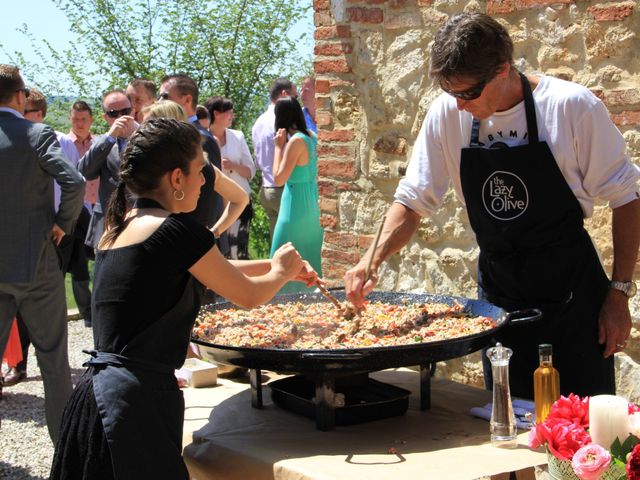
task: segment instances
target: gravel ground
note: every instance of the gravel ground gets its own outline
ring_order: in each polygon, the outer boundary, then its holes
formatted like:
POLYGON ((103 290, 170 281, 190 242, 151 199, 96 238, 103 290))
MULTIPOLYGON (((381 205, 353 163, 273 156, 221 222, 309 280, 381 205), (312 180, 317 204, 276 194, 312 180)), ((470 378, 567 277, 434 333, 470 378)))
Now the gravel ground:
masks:
MULTIPOLYGON (((15 480, 48 480, 53 454, 53 445, 48 434, 44 416, 44 392, 40 374, 33 348, 30 348, 27 379, 17 385, 4 388, 3 398, 0 402, 0 413, 2 420, 0 431, 0 479, 15 480)), ((82 365, 89 357, 81 351, 93 347, 92 330, 85 327, 82 320, 69 322, 69 358, 74 384, 84 370, 82 365)))

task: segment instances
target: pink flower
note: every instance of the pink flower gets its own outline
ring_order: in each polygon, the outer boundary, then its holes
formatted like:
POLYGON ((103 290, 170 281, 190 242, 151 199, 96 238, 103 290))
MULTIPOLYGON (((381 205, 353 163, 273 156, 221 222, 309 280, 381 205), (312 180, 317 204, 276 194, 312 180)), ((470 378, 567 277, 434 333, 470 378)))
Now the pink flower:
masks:
POLYGON ((577 450, 591 442, 591 438, 584 428, 564 419, 549 422, 548 420, 540 424, 536 425, 535 430, 530 434, 529 441, 530 448, 536 448, 540 446, 545 445, 554 456, 561 460, 571 460, 577 450))
POLYGON ((633 403, 629 403, 628 408, 628 414, 631 415, 635 413, 640 412, 640 407, 633 403))
POLYGON ((545 421, 566 420, 585 428, 589 428, 589 396, 582 399, 577 395, 571 394, 567 397, 561 396, 553 405, 550 412, 545 421))
POLYGON ((537 434, 537 426, 533 426, 535 427, 532 427, 529 433, 528 442, 528 446, 532 449, 536 449, 544 445, 546 442, 543 441, 543 439, 539 438, 537 434))
POLYGON ((595 444, 590 444, 582 447, 574 454, 572 461, 572 467, 577 477, 583 480, 598 480, 608 467, 612 460, 611 455, 608 451, 599 445, 595 444))

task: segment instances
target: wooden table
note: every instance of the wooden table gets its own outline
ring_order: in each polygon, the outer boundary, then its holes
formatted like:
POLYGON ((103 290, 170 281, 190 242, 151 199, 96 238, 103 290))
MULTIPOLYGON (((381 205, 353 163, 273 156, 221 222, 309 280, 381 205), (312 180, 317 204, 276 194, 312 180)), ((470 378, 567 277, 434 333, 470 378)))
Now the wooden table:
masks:
POLYGON ((316 431, 314 421, 274 406, 266 389, 265 408, 261 410, 251 408, 249 385, 222 380, 220 386, 207 389, 189 389, 185 390, 186 408, 184 457, 193 479, 258 480, 319 480, 460 479, 467 480, 521 469, 546 463, 545 453, 530 451, 526 445, 528 432, 519 434, 517 449, 502 449, 491 446, 489 436, 489 423, 468 415, 469 408, 491 402, 490 392, 442 379, 432 379, 432 408, 426 412, 419 409, 419 373, 406 369, 376 372, 372 377, 413 391, 407 413, 402 416, 350 426, 343 426, 329 432, 316 431))

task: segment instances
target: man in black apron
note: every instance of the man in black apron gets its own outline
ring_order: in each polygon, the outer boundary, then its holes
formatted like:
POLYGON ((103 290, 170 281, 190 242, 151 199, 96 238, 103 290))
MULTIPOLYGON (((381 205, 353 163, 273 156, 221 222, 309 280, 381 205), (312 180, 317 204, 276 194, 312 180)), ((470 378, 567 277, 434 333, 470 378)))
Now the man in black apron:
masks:
POLYGON ((344 276, 348 298, 358 306, 375 285, 377 266, 408 243, 417 228, 421 217, 437 209, 447 184, 441 178, 449 176, 459 197, 463 198, 480 249, 479 264, 479 286, 483 297, 508 311, 537 306, 544 312, 542 321, 504 328, 501 341, 515 351, 510 364, 512 394, 533 399, 533 372, 538 365, 537 345, 550 342, 554 347, 554 363, 560 373, 562 394, 590 395, 615 392, 613 353, 623 350, 631 328, 628 300, 636 292, 632 278, 640 240, 640 203, 637 184, 638 171, 624 155, 624 142, 595 97, 581 87, 557 80, 525 76, 513 67, 513 45, 502 25, 484 14, 473 13, 454 16, 438 31, 432 48, 431 73, 447 94, 434 101, 416 144, 407 176, 396 191, 396 201, 388 211, 379 246, 344 276), (612 227, 614 251, 613 282, 609 282, 591 240, 583 225, 585 209, 575 194, 591 202, 591 182, 600 170, 609 175, 596 191, 605 192, 613 211, 612 227), (619 146, 622 152, 609 158, 588 158, 587 164, 596 163, 596 175, 577 160, 572 163, 566 157, 594 154, 571 148, 581 133, 581 124, 563 125, 585 115, 600 115, 591 141, 619 146), (506 118, 512 119, 521 128, 487 133, 506 118), (532 91, 540 84, 545 83, 538 93, 545 105, 536 105, 532 91), (370 280, 363 278, 369 256, 373 256, 370 280), (552 154, 553 147, 562 154, 561 162, 552 154), (558 144, 540 140, 541 133, 558 144), (484 138, 479 134, 486 120, 484 138), (603 138, 595 138, 601 129, 603 138))

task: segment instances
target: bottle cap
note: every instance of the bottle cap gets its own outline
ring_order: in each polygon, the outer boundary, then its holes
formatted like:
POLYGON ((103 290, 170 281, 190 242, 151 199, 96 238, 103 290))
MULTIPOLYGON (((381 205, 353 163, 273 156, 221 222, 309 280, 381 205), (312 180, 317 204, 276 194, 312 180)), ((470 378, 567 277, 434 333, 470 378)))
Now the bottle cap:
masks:
POLYGON ((547 355, 552 355, 552 345, 550 344, 540 344, 539 347, 539 354, 549 356, 547 355))

